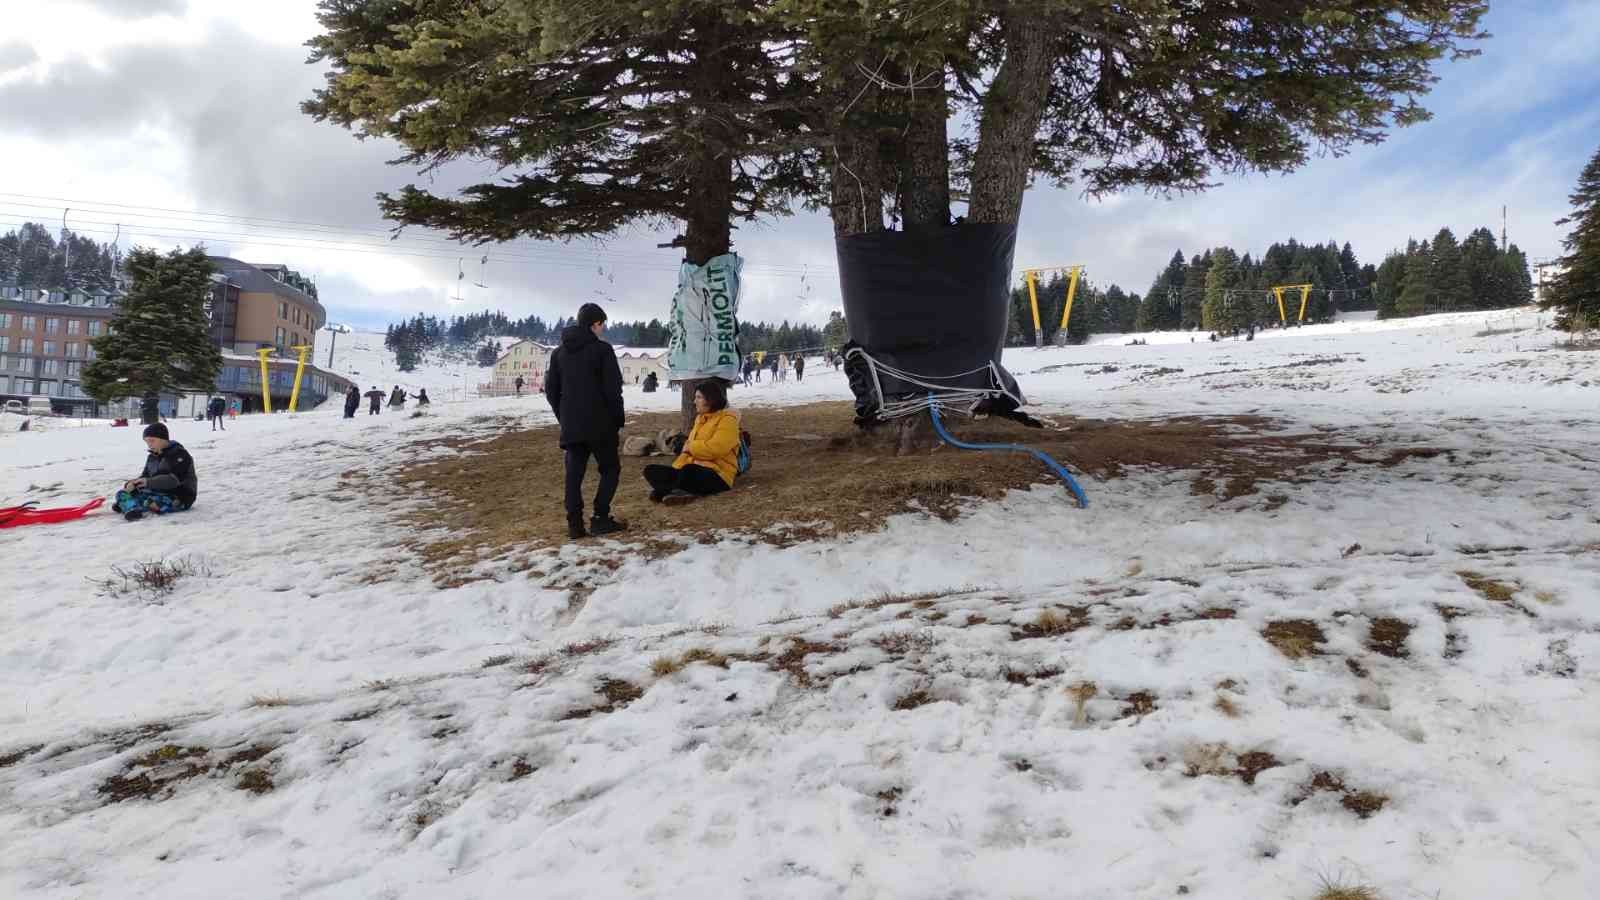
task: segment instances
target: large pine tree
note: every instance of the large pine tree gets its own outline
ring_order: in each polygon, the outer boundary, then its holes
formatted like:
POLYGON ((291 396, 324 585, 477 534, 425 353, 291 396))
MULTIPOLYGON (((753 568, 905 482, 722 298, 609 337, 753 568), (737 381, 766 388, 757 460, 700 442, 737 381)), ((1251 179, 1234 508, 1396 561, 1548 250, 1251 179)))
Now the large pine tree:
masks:
POLYGON ((126 270, 132 281, 129 291, 122 297, 107 334, 92 340, 97 357, 83 368, 81 385, 86 394, 103 402, 140 397, 146 424, 156 421, 158 394, 170 391, 211 391, 224 360, 209 335, 210 324, 205 305, 211 294, 214 267, 202 246, 162 255, 148 248, 136 248, 126 259, 126 270))
POLYGON ((1425 314, 1435 310, 1435 300, 1432 281, 1433 273, 1430 245, 1423 241, 1407 254, 1403 285, 1395 304, 1396 315, 1405 317, 1425 314))
POLYGON ((1556 224, 1573 226, 1563 243, 1564 255, 1557 260, 1558 266, 1544 289, 1541 306, 1557 311, 1557 326, 1571 330, 1586 330, 1600 324, 1600 150, 1597 150, 1580 174, 1576 187, 1569 197, 1574 211, 1556 224))
POLYGON ((1432 241, 1430 254, 1431 276, 1431 302, 1435 309, 1446 312, 1473 308, 1474 304, 1460 246, 1451 230, 1446 227, 1440 229, 1432 241))

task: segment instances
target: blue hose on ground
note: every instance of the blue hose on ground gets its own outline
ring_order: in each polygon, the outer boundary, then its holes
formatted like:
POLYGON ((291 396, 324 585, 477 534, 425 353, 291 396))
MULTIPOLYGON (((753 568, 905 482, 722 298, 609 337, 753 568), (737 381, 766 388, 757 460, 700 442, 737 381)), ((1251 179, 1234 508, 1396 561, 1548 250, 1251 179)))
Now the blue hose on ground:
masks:
POLYGON ((963 442, 954 438, 944 428, 936 404, 930 404, 929 410, 934 428, 941 440, 954 447, 971 450, 998 450, 1031 453, 1058 474, 1075 497, 1080 508, 1086 508, 1088 504, 1087 497, 1076 481, 1061 464, 1042 451, 1021 445, 1011 444, 979 444, 963 442))

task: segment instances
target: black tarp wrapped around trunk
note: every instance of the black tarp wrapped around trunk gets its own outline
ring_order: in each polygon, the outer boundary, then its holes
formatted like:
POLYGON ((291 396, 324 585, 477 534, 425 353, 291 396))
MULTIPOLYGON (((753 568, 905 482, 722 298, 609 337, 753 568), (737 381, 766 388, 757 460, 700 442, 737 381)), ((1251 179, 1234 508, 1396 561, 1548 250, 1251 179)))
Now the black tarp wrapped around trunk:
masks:
MULTIPOLYGON (((912 374, 939 379, 980 370, 957 381, 939 381, 951 387, 979 389, 994 388, 994 376, 986 367, 994 362, 1005 387, 1020 399, 1014 379, 999 366, 1009 321, 1009 292, 1017 225, 1011 224, 965 224, 905 231, 878 231, 835 239, 842 297, 851 338, 877 361, 912 374)), ((883 392, 886 400, 926 392, 924 388, 881 374, 883 392)), ((857 388, 857 412, 864 412, 867 405, 857 388)))

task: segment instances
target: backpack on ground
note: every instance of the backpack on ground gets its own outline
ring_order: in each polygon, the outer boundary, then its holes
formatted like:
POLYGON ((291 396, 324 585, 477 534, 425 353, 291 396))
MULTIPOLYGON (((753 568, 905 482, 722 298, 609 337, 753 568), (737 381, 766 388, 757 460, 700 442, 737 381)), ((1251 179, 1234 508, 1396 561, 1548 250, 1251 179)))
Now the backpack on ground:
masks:
POLYGON ((739 443, 736 458, 736 473, 742 476, 750 470, 752 463, 750 450, 752 441, 749 431, 741 430, 739 434, 739 443))

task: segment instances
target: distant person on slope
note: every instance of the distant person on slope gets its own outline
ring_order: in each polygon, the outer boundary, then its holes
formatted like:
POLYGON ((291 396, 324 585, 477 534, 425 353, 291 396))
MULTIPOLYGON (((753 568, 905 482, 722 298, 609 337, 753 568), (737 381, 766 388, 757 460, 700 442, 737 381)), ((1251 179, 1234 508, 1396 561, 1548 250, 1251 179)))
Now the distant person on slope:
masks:
POLYGON ((407 396, 406 392, 397 384, 393 390, 389 398, 388 405, 392 408, 403 409, 407 396))
POLYGON ((369 415, 379 415, 381 411, 381 407, 385 394, 374 385, 365 395, 369 401, 369 415))
POLYGON ((805 361, 803 355, 797 354, 794 360, 794 369, 796 377, 796 381, 799 382, 803 380, 803 374, 805 367, 805 361))
POLYGON ((516 396, 520 397, 520 394, 525 384, 524 378, 520 375, 515 378, 514 385, 516 396))
POLYGON ((613 347, 601 339, 607 316, 598 304, 586 303, 579 310, 576 324, 563 329, 560 347, 552 355, 543 391, 560 424, 559 444, 565 453, 565 505, 570 540, 621 532, 627 524, 611 517, 611 504, 620 481, 619 432, 624 424, 621 371, 613 347), (600 477, 588 530, 585 530, 582 485, 591 455, 595 458, 600 477))
POLYGON ((344 411, 345 418, 353 418, 360 404, 361 396, 359 388, 352 383, 345 396, 344 411))
POLYGON ((222 396, 217 396, 208 401, 207 414, 213 432, 219 429, 226 430, 223 424, 223 418, 227 409, 227 401, 222 396))
POLYGON ((777 355, 771 355, 769 367, 772 382, 775 383, 778 381, 779 366, 779 359, 777 355))
POLYGON ((166 425, 158 423, 147 426, 142 434, 149 452, 141 475, 126 482, 115 498, 114 508, 130 521, 140 519, 147 513, 161 514, 190 509, 197 497, 197 481, 192 458, 181 444, 170 440, 166 425))
POLYGON ((723 492, 732 487, 738 468, 740 433, 738 417, 727 409, 726 389, 720 381, 710 380, 699 384, 695 389, 694 403, 697 414, 691 433, 681 453, 671 465, 651 465, 644 468, 643 475, 651 487, 650 501, 672 505, 688 502, 696 498, 723 492))
POLYGON ((431 402, 428 396, 425 388, 419 390, 417 397, 417 405, 419 408, 429 406, 431 402))

